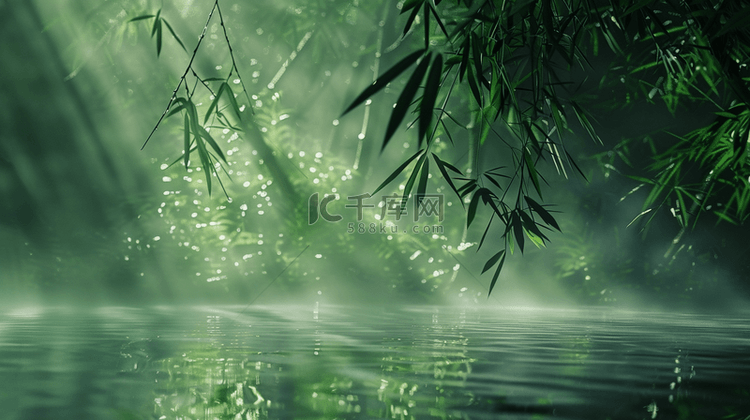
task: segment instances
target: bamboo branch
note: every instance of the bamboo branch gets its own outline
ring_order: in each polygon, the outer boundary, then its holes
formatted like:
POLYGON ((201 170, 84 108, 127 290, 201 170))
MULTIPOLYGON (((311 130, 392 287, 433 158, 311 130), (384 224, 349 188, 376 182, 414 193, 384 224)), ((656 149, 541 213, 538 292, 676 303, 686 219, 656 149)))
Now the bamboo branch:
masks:
POLYGON ((143 150, 150 139, 157 130, 163 120, 169 111, 176 97, 177 92, 185 81, 188 73, 192 68, 192 64, 196 56, 200 46, 206 34, 208 25, 212 17, 214 12, 218 7, 218 0, 215 0, 214 5, 208 17, 193 53, 187 66, 178 84, 174 90, 164 111, 144 143, 140 149, 143 150))

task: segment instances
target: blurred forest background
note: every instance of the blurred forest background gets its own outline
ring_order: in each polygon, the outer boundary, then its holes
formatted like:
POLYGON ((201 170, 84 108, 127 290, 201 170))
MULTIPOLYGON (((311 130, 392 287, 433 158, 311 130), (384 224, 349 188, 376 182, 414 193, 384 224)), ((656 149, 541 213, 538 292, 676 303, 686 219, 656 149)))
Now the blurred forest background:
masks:
MULTIPOLYGON (((381 152, 388 122, 408 78, 397 78, 386 88, 342 117, 347 106, 378 77, 425 44, 423 27, 434 36, 433 46, 446 41, 439 26, 399 10, 423 7, 425 17, 433 4, 334 0, 222 2, 200 36, 215 3, 208 0, 30 1, 0 0, 0 239, 0 299, 5 302, 224 303, 321 301, 445 303, 486 301, 494 270, 481 274, 508 232, 490 223, 492 209, 482 205, 467 230, 469 195, 459 198, 435 166, 418 184, 428 192, 445 196, 445 217, 414 222, 409 212, 398 221, 380 206, 381 196, 404 192, 411 172, 405 171, 371 198, 365 198, 360 221, 353 197, 371 193, 418 149, 416 130, 402 124, 381 152), (187 117, 189 105, 165 118, 141 150, 178 85, 180 98, 188 87, 199 118, 187 117), (321 218, 309 225, 312 194, 338 196, 326 209, 343 219, 332 223, 321 218), (210 136, 191 140, 191 123, 206 127, 210 136), (188 170, 183 160, 186 142, 195 146, 188 170), (244 117, 235 117, 233 100, 244 117)), ((563 138, 574 168, 566 157, 567 176, 549 162, 539 168, 545 205, 561 229, 544 231, 549 240, 523 249, 508 254, 489 301, 493 304, 620 304, 725 307, 747 297, 750 264, 744 208, 734 196, 749 189, 746 146, 727 171, 740 182, 713 194, 668 195, 644 209, 664 169, 654 165, 670 154, 682 154, 683 137, 722 118, 747 124, 747 108, 730 88, 717 83, 712 100, 684 93, 657 73, 641 73, 614 51, 610 38, 592 36, 580 41, 589 64, 569 69, 590 118, 572 118, 563 138), (734 201, 736 212, 714 211, 734 201), (591 127, 602 142, 591 141, 591 127)), ((477 149, 482 127, 474 121, 476 95, 466 81, 452 98, 454 112, 435 131, 429 149, 471 181, 495 166, 519 164, 504 154, 499 141, 477 149)), ((694 161, 695 171, 677 177, 702 189, 710 167, 694 161)), ((527 1, 516 2, 524 16, 546 15, 527 1)), ((691 17, 674 15, 658 24, 678 26, 691 17)), ((721 13, 744 16, 749 7, 721 13)), ((602 23, 590 20, 585 28, 600 28, 602 23)), ((670 26, 662 34, 679 32, 670 26)))

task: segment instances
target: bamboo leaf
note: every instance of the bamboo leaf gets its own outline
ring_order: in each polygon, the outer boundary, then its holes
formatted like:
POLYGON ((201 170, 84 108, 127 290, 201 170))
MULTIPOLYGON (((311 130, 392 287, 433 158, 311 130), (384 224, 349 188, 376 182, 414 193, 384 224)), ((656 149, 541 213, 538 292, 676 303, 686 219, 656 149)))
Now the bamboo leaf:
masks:
POLYGON ((567 158, 569 162, 577 171, 584 179, 584 180, 588 182, 587 178, 581 169, 577 164, 571 155, 565 149, 565 153, 567 158))
POLYGON ((414 168, 410 176, 405 185, 405 187, 401 202, 402 208, 406 205, 410 194, 412 190, 418 174, 426 161, 427 154, 425 152, 420 158, 414 168))
POLYGON ((518 244, 519 249, 523 254, 524 250, 524 240, 525 242, 523 231, 523 227, 522 222, 518 213, 518 209, 511 214, 511 227, 512 227, 516 243, 518 244))
POLYGON ((437 54, 430 70, 424 90, 420 108, 418 144, 421 149, 421 140, 424 138, 426 142, 430 142, 425 137, 429 129, 433 115, 434 106, 440 89, 440 82, 443 66, 442 54, 437 54))
POLYGON ((477 80, 476 82, 474 74, 470 68, 467 72, 467 76, 470 88, 475 99, 479 107, 482 108, 482 101, 480 91, 478 87, 477 80))
POLYGON ((469 205, 467 217, 467 228, 470 226, 474 219, 476 214, 477 208, 479 202, 479 198, 483 195, 483 190, 487 190, 484 188, 479 188, 473 195, 469 205))
POLYGON ((599 138, 584 112, 577 103, 571 102, 573 109, 581 124, 585 129, 593 140, 598 142, 598 143, 603 145, 601 138, 599 138))
POLYGON ((477 252, 481 249, 483 245, 488 233, 492 223, 493 217, 494 219, 494 214, 492 214, 489 221, 488 222, 486 227, 480 240, 477 248, 477 252))
POLYGON ((552 9, 551 0, 542 0, 542 9, 541 7, 543 24, 548 40, 555 46, 559 46, 553 22, 554 18, 553 16, 554 14, 552 9))
POLYGON ((186 102, 184 98, 177 98, 173 101, 172 105, 177 104, 177 106, 175 107, 169 107, 171 108, 169 112, 166 116, 167 118, 185 109, 185 104, 186 102))
POLYGON ((153 25, 152 28, 151 37, 152 37, 156 34, 157 28, 159 25, 159 21, 160 19, 161 7, 157 12, 155 16, 155 20, 153 25))
MULTIPOLYGON (((538 227, 536 222, 531 218, 531 216, 524 211, 519 209, 518 212, 521 218, 523 227, 527 237, 533 240, 532 235, 536 236, 537 238, 542 240, 542 242, 549 240, 541 231, 538 227)), ((543 242, 541 246, 544 246, 543 242)))
POLYGON ((653 0, 639 0, 638 2, 634 4, 624 11, 621 17, 624 17, 632 13, 641 9, 648 4, 653 2, 653 0))
POLYGON ((232 108, 237 116, 238 119, 241 119, 241 116, 239 107, 233 92, 229 84, 225 82, 223 83, 224 89, 225 95, 226 95, 229 101, 232 108))
POLYGON ((157 19, 158 24, 156 40, 157 53, 157 57, 161 56, 160 55, 161 50, 162 46, 162 32, 163 34, 161 20, 157 19))
POLYGON ((486 83, 484 76, 483 65, 483 56, 481 50, 481 42, 476 34, 471 33, 472 40, 471 44, 472 46, 472 50, 473 60, 476 71, 476 75, 478 83, 486 83))
POLYGON ((552 227, 561 232, 561 230, 558 224, 554 218, 543 206, 527 196, 523 196, 525 200, 532 210, 538 214, 547 225, 552 227))
POLYGON ((218 108, 218 104, 222 93, 225 88, 226 83, 222 83, 219 88, 219 89, 216 94, 207 111, 204 117, 204 124, 206 124, 212 113, 218 108))
POLYGON ((423 8, 424 12, 424 33, 425 49, 429 49, 430 45, 430 26, 429 24, 430 20, 430 16, 428 3, 425 3, 423 8))
POLYGON ((726 22, 718 33, 713 37, 719 37, 725 34, 736 30, 740 28, 747 28, 750 24, 750 9, 747 7, 743 7, 740 12, 733 14, 730 20, 726 22))
POLYGON ((150 14, 148 15, 144 15, 132 18, 127 22, 133 22, 146 19, 152 18, 155 16, 150 14))
POLYGON ((418 7, 416 6, 421 6, 422 4, 425 0, 406 0, 403 5, 400 14, 402 14, 413 8, 418 7))
MULTIPOLYGON (((419 12, 420 8, 419 7, 415 7, 410 14, 405 24, 402 35, 404 36, 408 33, 411 28, 416 17, 419 12)), ((402 9, 402 13, 404 12, 402 9)))
POLYGON ((534 232, 527 230, 526 231, 526 235, 537 248, 541 248, 546 247, 545 240, 549 240, 545 238, 547 237, 540 237, 539 235, 534 232))
POLYGON ((425 151, 422 149, 416 153, 399 166, 395 171, 388 176, 385 181, 379 185, 371 195, 374 195, 391 182, 415 159, 421 155, 425 151))
POLYGON ((505 230, 504 235, 503 235, 506 239, 506 249, 509 249, 511 255, 513 255, 515 250, 515 242, 513 238, 513 234, 512 236, 510 231, 511 229, 510 224, 507 224, 505 230))
POLYGON ((677 197, 679 205, 680 215, 679 220, 682 227, 688 227, 688 210, 685 203, 682 193, 679 189, 674 189, 675 193, 677 197))
MULTIPOLYGON (((174 166, 174 165, 184 159, 185 153, 184 153, 181 155, 171 163, 166 167, 168 168, 174 166)), ((190 152, 192 152, 196 150, 197 146, 193 146, 189 151, 190 152)))
POLYGON ((463 46, 461 50, 463 53, 461 59, 461 63, 459 69, 459 77, 460 81, 463 81, 463 78, 467 71, 468 67, 470 53, 471 47, 471 36, 466 36, 463 46))
MULTIPOLYGON (((441 30, 446 37, 447 38, 449 38, 449 34, 447 32, 446 28, 437 13, 437 12, 433 6, 428 1, 427 3, 427 7, 428 5, 433 15, 441 30)), ((436 1, 435 4, 437 5, 440 1, 436 1)))
POLYGON ((476 189, 478 187, 476 182, 477 181, 473 179, 469 180, 462 186, 457 190, 462 198, 466 196, 476 189))
POLYGON ((190 128, 189 113, 185 113, 184 120, 184 162, 186 170, 189 166, 189 155, 191 151, 190 146, 190 128))
POLYGON ((534 164, 531 158, 530 154, 525 147, 523 151, 523 156, 525 160, 527 169, 532 180, 532 182, 536 190, 540 197, 542 197, 542 194, 540 186, 537 172, 534 164))
POLYGON ((488 295, 488 299, 497 282, 498 278, 504 264, 506 254, 505 250, 502 250, 502 255, 489 287, 488 295))
POLYGON ((171 26, 166 20, 167 19, 162 19, 162 21, 167 27, 170 32, 174 38, 185 51, 187 52, 187 50, 185 46, 181 40, 177 35, 171 26))
POLYGON ((726 216, 725 212, 714 211, 714 214, 720 219, 725 221, 731 224, 736 225, 737 225, 737 222, 727 215, 726 216))
POLYGON ((647 209, 638 214, 626 227, 629 227, 641 217, 651 212, 654 209, 647 209))
POLYGON ((382 89, 389 83, 401 74, 424 54, 425 50, 420 50, 409 55, 397 63, 382 75, 371 85, 364 90, 346 109, 341 115, 342 117, 369 98, 382 89))
POLYGON ((191 99, 186 102, 186 107, 190 116, 190 123, 194 136, 200 159, 205 172, 205 174, 209 196, 211 193, 212 179, 211 179, 213 168, 210 157, 206 149, 203 136, 201 135, 201 131, 206 132, 198 123, 199 120, 196 108, 191 99))
POLYGON ((491 182, 499 189, 502 191, 503 189, 503 187, 492 177, 487 173, 483 173, 484 177, 488 179, 491 182))
POLYGON ((501 250, 490 258, 486 263, 481 273, 482 275, 498 262, 500 258, 504 255, 505 251, 506 250, 501 250))
POLYGON ((459 203, 464 207, 463 199, 462 201, 461 196, 458 191, 451 179, 447 171, 443 161, 440 160, 436 154, 432 153, 433 158, 437 165, 439 170, 450 187, 459 198, 459 203))
POLYGON ((381 151, 384 149, 403 120, 406 114, 427 70, 431 53, 428 53, 417 67, 401 93, 393 110, 387 128, 381 151))
POLYGON ((425 196, 427 184, 429 172, 429 159, 426 159, 427 154, 424 154, 425 159, 420 172, 420 178, 417 190, 417 200, 420 200, 425 196))
POLYGON ((454 172, 462 176, 463 176, 463 173, 457 168, 451 164, 445 161, 443 161, 444 166, 454 172))
POLYGON ((227 163, 226 159, 221 149, 216 142, 212 137, 209 132, 204 129, 200 126, 201 135, 210 145, 212 148, 221 159, 226 163, 227 163))

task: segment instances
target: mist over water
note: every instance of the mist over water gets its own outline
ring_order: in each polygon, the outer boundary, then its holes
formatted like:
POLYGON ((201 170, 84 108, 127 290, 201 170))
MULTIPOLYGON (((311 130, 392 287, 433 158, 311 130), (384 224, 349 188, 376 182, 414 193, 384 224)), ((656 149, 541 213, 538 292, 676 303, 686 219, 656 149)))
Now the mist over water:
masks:
MULTIPOLYGON (((157 11, 155 4, 53 0, 42 2, 0 1, 0 153, 0 378, 0 405, 10 419, 365 418, 744 418, 750 415, 746 377, 750 370, 747 245, 742 226, 697 224, 694 232, 683 232, 668 211, 655 217, 647 236, 630 222, 640 211, 646 190, 633 192, 632 180, 606 167, 604 146, 580 142, 572 150, 588 180, 563 176, 550 167, 538 172, 549 184, 544 197, 563 232, 549 231, 546 247, 515 246, 488 298, 495 268, 484 266, 500 248, 503 232, 481 208, 467 229, 468 196, 462 203, 434 167, 424 182, 436 206, 421 215, 411 201, 401 215, 388 202, 402 193, 411 172, 405 171, 384 189, 372 194, 401 163, 417 152, 414 130, 399 130, 381 152, 387 122, 406 80, 397 79, 371 100, 342 117, 341 112, 371 81, 407 55, 398 45, 422 45, 402 32, 405 17, 396 9, 363 2, 221 2, 222 14, 240 74, 234 68, 216 12, 192 66, 214 93, 200 92, 202 83, 187 72, 200 120, 226 156, 210 187, 197 150, 191 153, 189 169, 184 166, 184 122, 181 111, 165 118, 143 149, 188 62, 213 1, 166 1, 161 9, 163 44, 157 58, 152 17, 128 21, 157 11), (252 114, 260 135, 203 115, 231 70, 227 83, 245 116, 252 114)), ((431 147, 471 177, 484 169, 511 164, 514 157, 490 150, 473 161, 466 155, 477 129, 450 138, 442 133, 431 147)), ((602 138, 616 140, 651 111, 646 106, 601 120, 602 138)), ((673 126, 698 124, 699 118, 659 114, 673 126)), ((471 126, 466 98, 452 118, 471 126)), ((227 96, 216 107, 232 121, 232 105, 227 96)))

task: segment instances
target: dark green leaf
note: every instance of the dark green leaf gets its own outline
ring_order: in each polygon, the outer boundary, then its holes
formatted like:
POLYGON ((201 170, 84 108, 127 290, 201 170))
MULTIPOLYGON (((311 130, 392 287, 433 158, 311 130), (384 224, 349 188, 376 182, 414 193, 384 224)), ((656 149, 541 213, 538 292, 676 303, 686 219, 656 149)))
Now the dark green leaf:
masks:
POLYGON ((205 174, 209 195, 211 194, 211 190, 213 167, 210 156, 205 148, 204 138, 201 133, 202 130, 205 134, 205 130, 199 125, 198 120, 199 122, 197 111, 195 106, 191 100, 187 100, 186 107, 190 116, 190 123, 194 136, 199 155, 205 174))
POLYGON ((376 93, 382 89, 389 83, 415 62, 423 55, 424 50, 420 50, 409 55, 397 63, 382 75, 370 86, 365 89, 346 109, 341 115, 342 117, 376 93))
POLYGON ((233 92, 229 84, 225 82, 226 83, 223 83, 225 95, 226 95, 228 99, 233 110, 237 116, 238 119, 241 119, 241 116, 239 107, 233 92))
POLYGON ((498 262, 500 258, 504 255, 505 251, 501 250, 488 260, 485 265, 481 273, 482 275, 498 262))
POLYGON ((476 102, 481 109, 482 106, 482 101, 480 91, 476 80, 473 71, 470 69, 468 69, 467 74, 469 85, 476 102))
POLYGON ((471 37, 466 35, 462 49, 461 48, 462 53, 461 64, 459 68, 459 78, 462 82, 464 76, 467 72, 471 47, 471 37))
POLYGON ((405 24, 403 31, 403 35, 407 34, 411 28, 416 17, 419 12, 420 8, 419 7, 415 7, 410 14, 405 24))
POLYGON ((737 222, 726 214, 725 211, 721 212, 717 211, 714 211, 714 214, 722 220, 734 225, 737 225, 737 222))
MULTIPOLYGON (((421 142, 429 129, 433 115, 433 111, 440 87, 443 64, 442 54, 437 54, 429 73, 425 87, 420 107, 419 129, 418 143, 421 148, 421 142)), ((425 139, 428 143, 430 139, 425 139)))
POLYGON ((426 72, 430 59, 431 53, 428 53, 417 67, 407 83, 397 101, 396 105, 393 110, 387 127, 385 136, 381 150, 382 151, 395 133, 404 118, 419 87, 426 72))
POLYGON ((157 29, 156 43, 157 51, 157 57, 160 56, 160 53, 162 45, 162 28, 161 19, 157 19, 158 24, 157 29))
POLYGON ((420 150, 412 156, 399 166, 394 172, 389 175, 387 179, 381 183, 371 195, 374 195, 391 182, 408 166, 408 164, 421 155, 425 150, 420 150))
POLYGON ((406 205, 410 194, 412 190, 417 177, 418 173, 427 161, 427 154, 425 153, 420 157, 411 174, 405 185, 404 191, 401 202, 402 208, 406 205))
POLYGON ((185 51, 187 52, 187 50, 185 46, 181 40, 176 34, 172 27, 171 26, 166 20, 167 19, 162 19, 162 21, 167 27, 170 32, 174 38, 185 51))
POLYGON ((553 20, 553 12, 551 2, 551 0, 542 0, 542 16, 543 24, 548 40, 554 44, 557 44, 557 38, 554 27, 553 20))
POLYGON ((463 201, 457 189, 451 179, 451 178, 447 172, 445 167, 444 162, 439 159, 438 156, 432 153, 433 158, 437 165, 441 173, 446 181, 454 192, 455 192, 459 199, 459 203, 464 207, 463 201))
POLYGON ((417 190, 417 199, 420 200, 423 198, 426 192, 428 178, 429 172, 429 159, 426 159, 426 153, 425 155, 425 159, 420 172, 420 178, 417 190))
POLYGON ((588 179, 572 157, 565 149, 565 153, 569 162, 588 183, 588 179))
POLYGON ((151 37, 153 37, 156 33, 158 27, 160 23, 160 17, 161 9, 159 9, 156 14, 154 23, 152 27, 151 37))
POLYGON ((521 219, 518 213, 518 209, 511 214, 511 227, 512 227, 516 243, 518 244, 519 249, 523 254, 524 248, 524 240, 525 242, 523 231, 523 227, 521 219))
POLYGON ((133 22, 150 18, 152 18, 155 16, 153 15, 143 15, 131 19, 127 22, 133 22))
MULTIPOLYGON (((448 39, 449 35, 442 21, 438 15, 437 12, 433 6, 428 2, 427 3, 427 4, 432 12, 433 16, 434 16, 436 21, 441 29, 441 30, 448 39)), ((439 1, 435 1, 436 5, 440 2, 439 1)))
POLYGON ((505 261, 506 253, 503 249, 501 258, 497 268, 493 276, 488 292, 488 300, 491 293, 494 288, 505 261))
POLYGON ((502 191, 503 189, 501 185, 491 176, 487 173, 486 173, 483 175, 499 189, 502 191))
POLYGON ((542 246, 544 246, 544 242, 549 240, 541 231, 537 226, 536 222, 524 211, 519 209, 518 213, 521 217, 522 223, 528 237, 533 240, 533 235, 542 240, 542 246))
POLYGON ((719 37, 725 34, 736 30, 740 28, 747 28, 750 24, 750 8, 746 7, 742 7, 740 12, 733 14, 731 18, 726 24, 722 25, 721 30, 714 37, 719 37))
POLYGON ((429 49, 430 45, 430 29, 429 25, 430 19, 429 7, 427 2, 426 1, 424 8, 424 33, 425 49, 429 49))
POLYGON ((186 113, 184 117, 184 161, 186 170, 189 166, 189 155, 191 151, 190 146, 190 126, 189 113, 186 113))
POLYGON ((170 110, 166 117, 169 117, 182 110, 185 109, 185 105, 186 101, 184 98, 176 98, 170 107, 170 110), (178 104, 175 108, 174 104, 178 104))
POLYGON ((632 13, 641 9, 645 6, 653 2, 653 0, 639 0, 638 2, 634 4, 624 11, 621 17, 624 17, 632 13))
POLYGON ((472 39, 471 46, 472 44, 472 50, 473 60, 476 71, 476 77, 479 83, 486 83, 484 79, 483 62, 483 55, 481 49, 481 45, 482 43, 479 38, 476 34, 472 33, 471 35, 472 39))
POLYGON ((476 180, 470 179, 472 180, 468 180, 465 184, 458 188, 458 192, 462 198, 465 197, 473 191, 478 187, 476 180))
POLYGON ((402 14, 413 8, 414 8, 423 4, 425 0, 406 0, 403 5, 400 13, 402 14))
POLYGON ((492 214, 489 221, 488 222, 486 227, 477 247, 477 252, 481 249, 483 245, 488 233, 494 218, 494 214, 492 214))
POLYGON ((214 99, 209 106, 209 107, 204 117, 204 123, 205 125, 213 112, 215 110, 218 108, 218 104, 222 93, 225 88, 226 83, 222 83, 214 98, 214 99))
POLYGON ((555 228, 556 230, 561 231, 560 227, 554 218, 543 206, 527 196, 523 196, 525 200, 532 210, 538 214, 546 224, 555 228))
POLYGON ((540 197, 542 197, 542 194, 535 165, 531 158, 530 154, 525 147, 523 151, 523 156, 526 163, 526 167, 535 188, 540 197))
POLYGON ((226 159, 222 151, 210 134, 210 133, 201 127, 200 129, 201 131, 201 135, 210 145, 214 150, 219 157, 226 163, 226 159))
POLYGON ((459 174, 459 175, 463 176, 463 173, 457 168, 451 164, 447 162, 443 161, 444 166, 454 172, 459 174))
POLYGON ((442 126, 444 131, 452 145, 455 145, 455 143, 452 136, 443 119, 439 118, 438 121, 442 126))
POLYGON ((479 200, 485 193, 492 193, 485 188, 479 188, 473 195, 469 207, 467 217, 467 227, 469 227, 473 221, 475 217, 479 200))
MULTIPOLYGON (((181 155, 171 163, 167 166, 167 168, 171 167, 182 160, 184 159, 185 153, 184 153, 181 155)), ((190 153, 196 150, 197 146, 194 146, 187 152, 190 153)))

